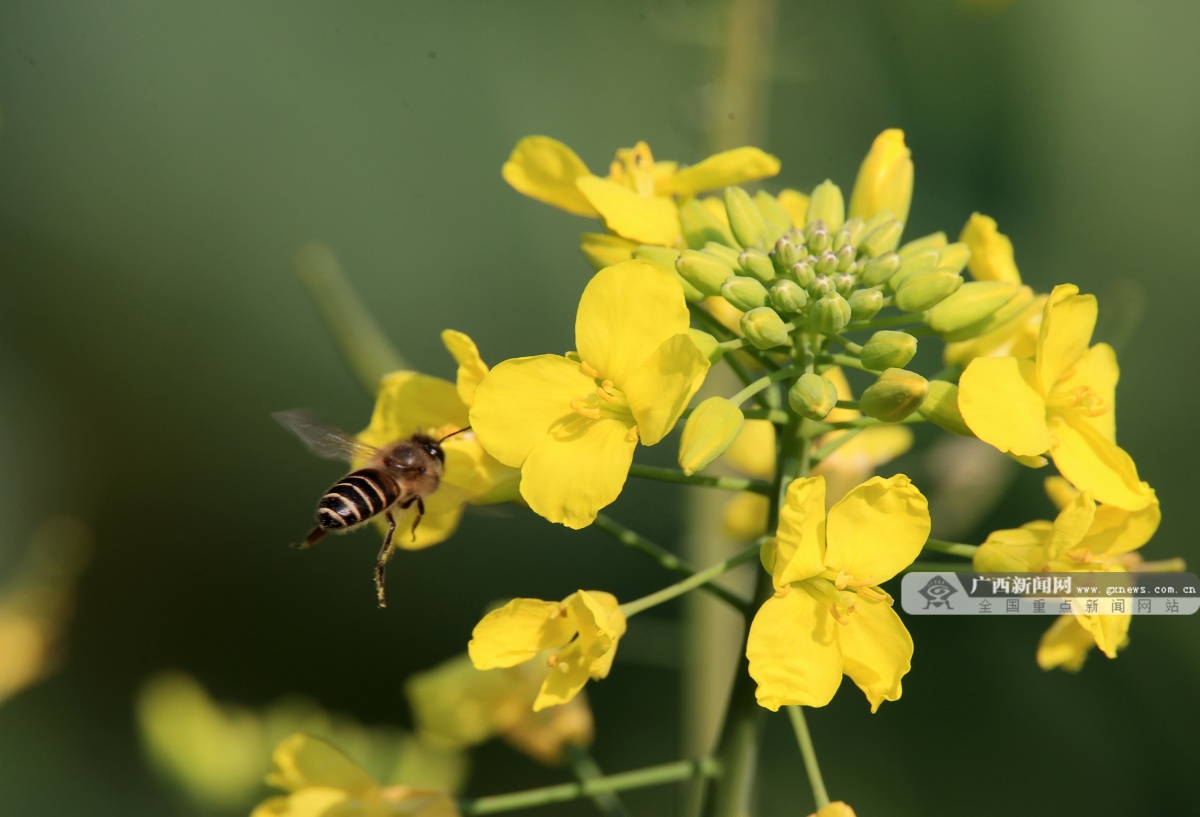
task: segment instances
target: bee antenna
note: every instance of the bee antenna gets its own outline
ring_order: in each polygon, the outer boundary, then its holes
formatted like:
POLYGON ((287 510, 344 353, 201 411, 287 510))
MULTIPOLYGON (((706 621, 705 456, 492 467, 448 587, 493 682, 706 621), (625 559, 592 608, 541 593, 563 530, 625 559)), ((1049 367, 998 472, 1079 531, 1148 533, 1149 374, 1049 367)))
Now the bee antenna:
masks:
POLYGON ((438 441, 439 444, 452 437, 465 432, 471 430, 471 426, 469 425, 465 427, 444 436, 440 439, 438 441))

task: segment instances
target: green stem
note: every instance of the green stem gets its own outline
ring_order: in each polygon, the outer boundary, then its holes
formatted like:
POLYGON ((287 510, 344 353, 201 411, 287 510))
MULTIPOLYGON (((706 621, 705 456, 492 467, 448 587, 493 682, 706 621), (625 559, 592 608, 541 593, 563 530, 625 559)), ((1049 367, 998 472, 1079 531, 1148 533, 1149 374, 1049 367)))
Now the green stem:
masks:
MULTIPOLYGON (((666 549, 603 514, 597 514, 594 525, 610 535, 621 543, 647 555, 668 570, 691 577, 697 573, 696 569, 666 549)), ((746 611, 749 602, 724 588, 714 584, 703 584, 701 589, 721 599, 739 611, 746 611)))
POLYGON ((821 774, 811 738, 801 706, 786 706, 794 730, 818 810, 829 804, 830 800, 821 774))
POLYGON ((764 390, 774 383, 801 373, 804 369, 796 367, 787 367, 760 378, 747 386, 728 400, 739 407, 746 400, 764 390))
POLYGON ((636 477, 672 483, 715 488, 731 491, 767 494, 771 489, 770 483, 760 480, 735 477, 719 477, 694 474, 689 476, 673 469, 634 464, 630 468, 629 475, 636 477))
POLYGON ((613 792, 683 781, 698 777, 710 777, 717 773, 717 766, 711 759, 699 760, 683 760, 616 774, 582 782, 561 784, 505 794, 489 796, 460 802, 459 809, 463 817, 471 817, 575 800, 602 792, 613 792))
MULTIPOLYGON (((586 748, 574 743, 567 743, 565 748, 567 756, 578 781, 582 784, 603 779, 603 773, 586 748)), ((590 795, 598 810, 609 817, 632 817, 615 791, 594 791, 590 795)))
POLYGON ((973 558, 979 548, 978 546, 951 542, 929 538, 923 546, 923 551, 930 551, 968 558, 973 558))
MULTIPOLYGON (((895 422, 882 421, 872 417, 860 417, 852 420, 834 423, 813 422, 813 430, 819 434, 835 430, 841 430, 865 428, 881 425, 914 424, 926 422, 926 418, 915 412, 902 420, 895 422)), ((844 404, 839 400, 839 406, 844 404)))
POLYGON ((845 327, 844 332, 861 331, 867 331, 904 326, 912 324, 914 325, 919 323, 917 319, 909 315, 897 315, 858 323, 852 322, 845 327))
POLYGON ((751 409, 743 412, 745 419, 755 419, 768 420, 777 425, 785 425, 788 421, 790 416, 787 412, 780 410, 757 410, 751 409))
MULTIPOLYGON (((748 385, 756 380, 756 376, 748 370, 740 360, 736 354, 727 354, 721 358, 730 368, 738 378, 744 385, 748 385)), ((760 394, 755 394, 755 400, 765 409, 770 409, 774 407, 770 405, 769 395, 760 394)))
MULTIPOLYGON (((759 540, 731 557, 694 574, 682 581, 638 599, 621 605, 620 609, 627 618, 645 610, 676 598, 698 587, 702 586, 759 555, 763 540, 759 540)), ((743 604, 742 609, 744 613, 749 613, 749 606, 743 604)))
MULTIPOLYGON (((744 337, 740 337, 721 342, 718 346, 727 352, 745 349, 748 352, 753 349, 757 349, 744 337)), ((795 322, 789 322, 784 325, 785 329, 789 334, 797 329, 795 322)))
POLYGON ((831 339, 843 347, 852 355, 856 356, 861 354, 863 348, 861 345, 849 340, 842 335, 837 333, 830 335, 831 339))
POLYGON ((821 363, 828 362, 841 367, 853 369, 866 372, 873 375, 878 375, 879 373, 867 369, 858 357, 848 355, 834 354, 829 354, 821 357, 821 363))
POLYGON ((847 443, 863 431, 864 429, 860 428, 856 428, 845 433, 838 435, 815 450, 812 455, 812 460, 814 464, 819 463, 822 461, 843 445, 847 443))
POLYGON ((377 392, 382 376, 407 366, 358 296, 335 256, 326 246, 314 243, 306 245, 299 250, 295 261, 297 275, 306 287, 336 346, 362 384, 373 394, 377 392))

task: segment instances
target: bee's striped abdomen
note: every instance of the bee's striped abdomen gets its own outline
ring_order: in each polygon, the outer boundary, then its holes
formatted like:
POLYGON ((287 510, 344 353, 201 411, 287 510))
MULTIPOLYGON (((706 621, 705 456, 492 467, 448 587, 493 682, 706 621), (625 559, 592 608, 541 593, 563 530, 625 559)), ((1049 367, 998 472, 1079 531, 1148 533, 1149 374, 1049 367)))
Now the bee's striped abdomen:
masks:
POLYGON ((330 488, 318 503, 317 522, 321 528, 335 530, 354 526, 382 512, 396 501, 400 492, 399 486, 392 477, 377 469, 365 468, 351 473, 330 488))

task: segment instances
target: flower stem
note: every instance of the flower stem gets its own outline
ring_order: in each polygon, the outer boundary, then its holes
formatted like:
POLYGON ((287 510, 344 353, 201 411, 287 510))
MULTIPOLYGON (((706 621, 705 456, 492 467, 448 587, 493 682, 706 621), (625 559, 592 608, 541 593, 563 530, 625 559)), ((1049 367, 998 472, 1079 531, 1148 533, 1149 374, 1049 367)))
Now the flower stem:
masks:
POLYGON ((968 558, 973 558, 979 548, 978 546, 944 541, 930 538, 926 542, 923 547, 923 551, 930 551, 968 558))
POLYGON ((768 494, 771 489, 771 484, 761 480, 736 477, 719 477, 703 475, 686 475, 679 471, 673 469, 634 464, 629 471, 630 476, 673 483, 705 487, 709 487, 732 491, 768 494))
MULTIPOLYGON (((565 747, 567 756, 578 781, 582 784, 603 779, 603 773, 585 747, 575 743, 568 742, 565 747)), ((590 792, 590 796, 600 812, 610 817, 632 817, 615 791, 603 790, 590 792)))
POLYGON ((800 705, 786 706, 797 740, 818 810, 829 804, 830 800, 821 774, 804 714, 800 705))
POLYGON ((920 323, 917 319, 910 315, 897 315, 856 323, 852 322, 845 327, 844 332, 878 330, 876 329, 890 328, 920 323))
MULTIPOLYGON (((727 572, 756 557, 760 550, 763 540, 759 540, 731 557, 696 573, 684 580, 636 600, 621 605, 620 608, 626 617, 630 617, 640 612, 678 597, 696 588, 704 585, 727 572)), ((748 610, 747 606, 743 605, 743 612, 748 610)))
MULTIPOLYGON (((644 537, 603 514, 598 514, 593 524, 622 543, 639 551, 653 559, 668 570, 688 576, 693 576, 697 571, 692 566, 658 544, 644 537)), ((739 611, 746 611, 749 602, 724 588, 714 584, 702 584, 701 589, 721 599, 739 611)))
POLYGON ((878 375, 878 373, 866 368, 859 358, 851 355, 833 354, 823 355, 821 359, 822 363, 829 362, 841 367, 853 369, 869 373, 869 374, 878 375))
POLYGON ((774 383, 802 373, 803 369, 799 367, 787 367, 762 377, 751 383, 729 399, 734 404, 739 406, 748 399, 766 389, 774 383))
POLYGON ((776 425, 784 425, 788 422, 789 416, 787 412, 780 410, 761 410, 751 409, 743 412, 744 419, 755 419, 768 420, 776 425))
POLYGON ((297 275, 306 287, 336 346, 362 384, 373 394, 377 393, 382 376, 407 366, 358 296, 334 254, 325 245, 313 243, 303 246, 298 252, 295 262, 297 275))
POLYGON ((613 792, 683 781, 697 777, 710 777, 716 773, 718 767, 711 759, 678 761, 574 783, 568 783, 485 797, 460 802, 459 809, 463 817, 490 814, 537 806, 570 801, 603 792, 613 792))
POLYGON ((814 451, 812 455, 812 460, 814 464, 819 463, 843 445, 849 442, 865 429, 857 428, 836 436, 814 451))

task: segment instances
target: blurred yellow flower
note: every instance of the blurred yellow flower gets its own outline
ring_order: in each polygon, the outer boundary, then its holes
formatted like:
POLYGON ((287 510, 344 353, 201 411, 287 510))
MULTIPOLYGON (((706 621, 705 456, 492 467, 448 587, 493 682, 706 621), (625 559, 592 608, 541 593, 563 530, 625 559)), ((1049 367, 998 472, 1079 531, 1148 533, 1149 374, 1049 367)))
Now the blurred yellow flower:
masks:
POLYGON ((579 304, 575 326, 577 352, 567 356, 546 355, 508 360, 495 367, 478 387, 469 418, 485 449, 500 462, 521 470, 520 494, 534 511, 546 519, 577 529, 589 525, 601 509, 616 499, 624 485, 637 443, 653 446, 669 432, 704 378, 710 364, 689 334, 689 315, 679 278, 652 263, 634 259, 600 271, 586 287, 579 304))
POLYGON ((851 219, 857 217, 867 221, 882 213, 889 213, 901 222, 907 222, 912 197, 914 169, 910 151, 905 144, 903 130, 889 128, 878 135, 860 167, 850 201, 848 214, 851 219))
POLYGON ((845 673, 866 695, 874 713, 884 700, 897 700, 901 694, 901 679, 911 667, 912 638, 892 607, 892 598, 877 586, 911 564, 928 538, 930 522, 926 499, 903 474, 884 480, 876 476, 851 491, 825 514, 825 480, 821 477, 796 479, 789 485, 776 536, 762 548, 762 562, 772 577, 775 593, 761 606, 751 625, 746 651, 750 673, 758 685, 756 696, 761 705, 774 711, 785 705, 824 706, 833 698, 845 673))
POLYGON ((486 615, 474 628, 467 650, 473 665, 480 670, 511 667, 530 661, 547 652, 546 665, 548 669, 533 705, 534 711, 569 702, 582 690, 588 679, 604 679, 610 671, 618 642, 626 631, 626 616, 620 611, 616 598, 607 592, 580 590, 560 602, 535 599, 516 599, 486 615))
POLYGON ((269 785, 286 790, 289 794, 268 799, 253 810, 252 817, 428 817, 456 817, 459 813, 456 803, 446 792, 405 786, 381 787, 358 765, 343 753, 324 741, 298 733, 283 740, 276 748, 272 756, 274 768, 267 778, 269 785))
POLYGON ((808 817, 856 817, 855 813, 852 808, 842 801, 834 801, 819 809, 808 817))

